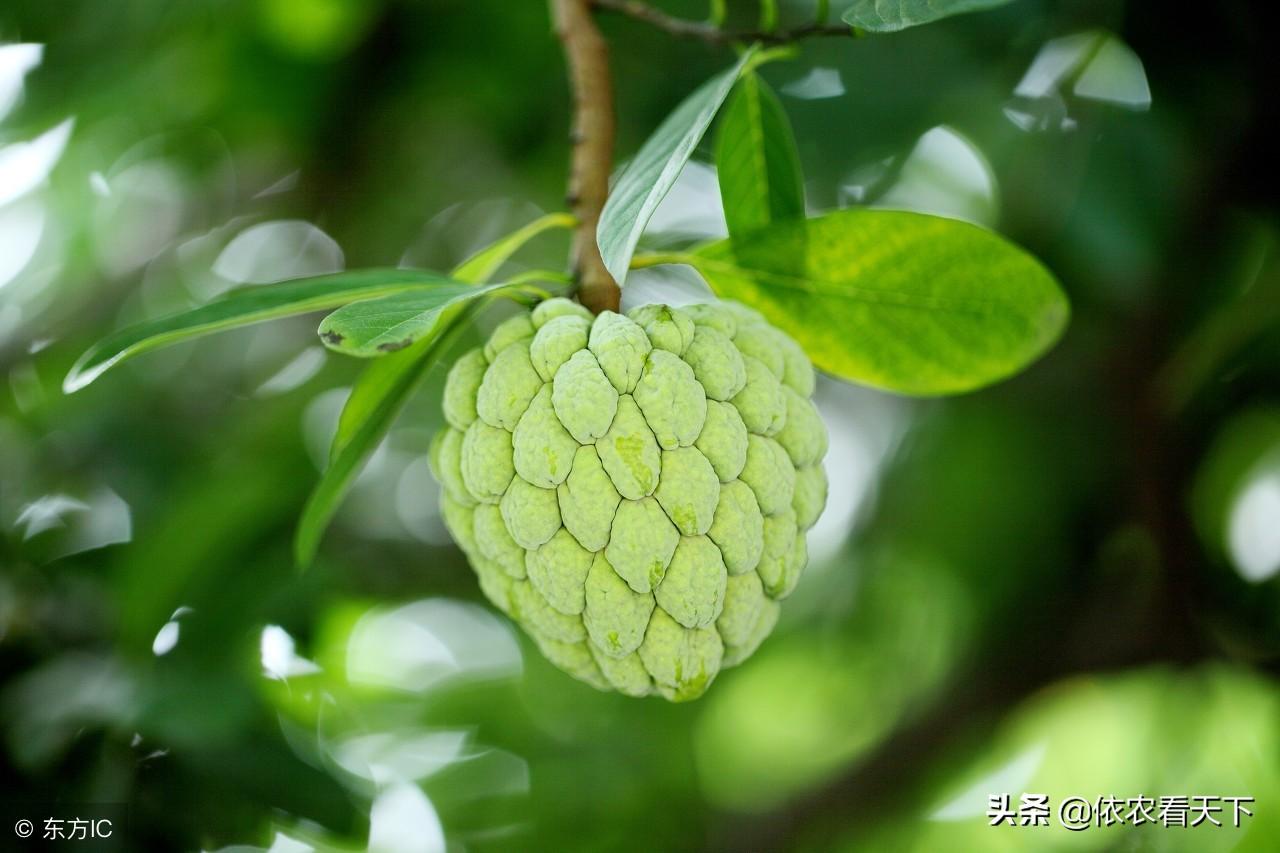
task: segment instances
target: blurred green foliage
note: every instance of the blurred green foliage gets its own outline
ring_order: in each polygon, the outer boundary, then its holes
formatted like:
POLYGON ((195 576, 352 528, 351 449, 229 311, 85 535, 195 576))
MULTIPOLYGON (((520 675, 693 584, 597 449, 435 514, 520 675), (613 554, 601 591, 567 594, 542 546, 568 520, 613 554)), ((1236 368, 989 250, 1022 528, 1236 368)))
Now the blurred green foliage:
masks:
MULTIPOLYGON (((1073 300, 1073 326, 1050 357, 1007 384, 949 401, 914 402, 825 381, 817 394, 833 433, 832 498, 812 567, 768 643, 699 702, 681 707, 597 693, 556 671, 480 602, 471 572, 440 526, 424 454, 437 423, 441 370, 433 373, 356 485, 310 574, 294 573, 289 545, 357 365, 324 354, 308 318, 185 345, 168 358, 142 358, 71 397, 59 381, 88 344, 128 322, 204 302, 236 282, 367 265, 449 268, 495 237, 562 205, 569 113, 562 63, 543 3, 502 0, 183 0, 12 0, 0 7, 0 40, 45 45, 12 111, 0 118, 0 192, 41 172, 14 152, 74 118, 57 164, 0 211, 0 284, 0 799, 129 802, 136 850, 270 846, 277 831, 324 849, 362 849, 406 821, 430 842, 434 816, 454 849, 1270 849, 1278 833, 1278 505, 1276 410, 1280 357, 1270 50, 1263 4, 1231 3, 1203 10, 1193 28, 1153 2, 1027 0, 887 36, 805 42, 797 60, 761 68, 794 124, 812 210, 875 203, 951 213, 996 228, 1047 262, 1073 300), (987 795, 1244 795, 1258 800, 1242 829, 988 827, 987 795), (1150 107, 1079 94, 1107 32, 1141 61, 1150 107), (1089 49, 1047 95, 1029 96, 1028 70, 1046 43, 1082 32, 1089 49)), ((601 16, 612 46, 624 158, 680 100, 733 57, 617 17, 601 16)), ((717 204, 690 169, 654 245, 714 233, 717 204)), ((566 241, 550 234, 516 256, 508 269, 562 266, 566 241)), ((634 288, 697 287, 647 270, 631 275, 634 288)), ((1096 73, 1133 89, 1123 50, 1096 73)), ((758 3, 729 2, 730 24, 755 25, 758 3)), ((811 3, 780 3, 783 23, 807 21, 811 3)), ((702 19, 707 3, 670 0, 667 11, 702 19)))

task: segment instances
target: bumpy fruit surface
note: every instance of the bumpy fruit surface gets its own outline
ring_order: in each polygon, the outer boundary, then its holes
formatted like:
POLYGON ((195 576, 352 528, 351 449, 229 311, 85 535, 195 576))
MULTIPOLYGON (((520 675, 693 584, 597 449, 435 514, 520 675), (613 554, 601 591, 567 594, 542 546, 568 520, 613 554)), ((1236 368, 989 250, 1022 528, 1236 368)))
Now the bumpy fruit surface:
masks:
POLYGON ((799 345, 747 307, 728 302, 677 308, 648 304, 624 315, 608 312, 594 318, 581 305, 554 298, 499 324, 485 345, 461 357, 449 373, 442 402, 448 426, 435 437, 432 453, 446 524, 468 557, 489 600, 520 623, 554 664, 599 688, 685 701, 700 696, 721 669, 744 661, 773 629, 780 600, 792 591, 807 560, 805 536, 825 505, 827 485, 821 462, 828 446, 826 429, 810 399, 814 386, 813 368, 799 345))

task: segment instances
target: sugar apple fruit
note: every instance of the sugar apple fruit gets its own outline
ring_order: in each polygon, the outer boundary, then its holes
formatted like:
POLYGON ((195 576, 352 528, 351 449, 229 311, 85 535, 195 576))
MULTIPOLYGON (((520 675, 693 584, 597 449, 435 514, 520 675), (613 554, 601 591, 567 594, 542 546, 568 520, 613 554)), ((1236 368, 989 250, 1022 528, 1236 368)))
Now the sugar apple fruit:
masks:
POLYGON ((486 597, 522 625, 554 664, 598 688, 685 701, 701 695, 721 669, 746 660, 775 626, 779 601, 792 591, 807 560, 805 535, 824 507, 828 484, 821 464, 829 439, 812 401, 814 370, 800 346, 753 311, 732 301, 682 307, 655 305, 594 317, 579 304, 557 297, 500 323, 483 347, 467 352, 451 368, 442 399, 447 425, 432 442, 431 462, 442 489, 444 521, 474 567, 486 597))

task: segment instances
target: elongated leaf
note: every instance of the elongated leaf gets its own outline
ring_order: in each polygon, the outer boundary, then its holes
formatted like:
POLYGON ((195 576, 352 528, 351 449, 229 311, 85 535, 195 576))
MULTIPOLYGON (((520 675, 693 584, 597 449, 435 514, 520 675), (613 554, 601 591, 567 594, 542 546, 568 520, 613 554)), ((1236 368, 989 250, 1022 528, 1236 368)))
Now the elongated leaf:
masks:
POLYGON ((623 283, 637 242, 659 203, 668 193, 744 68, 756 53, 754 48, 743 54, 735 66, 711 78, 683 101, 663 122, 639 150, 612 190, 602 212, 597 229, 597 242, 605 266, 619 284, 623 283))
POLYGON ((575 227, 577 220, 572 214, 562 213, 547 214, 489 245, 472 256, 454 269, 452 277, 458 280, 476 283, 486 281, 518 250, 526 243, 543 232, 554 229, 563 229, 575 227))
MULTIPOLYGON (((321 538, 347 491, 421 382, 430 367, 447 349, 453 328, 460 329, 484 304, 479 300, 446 305, 429 333, 403 349, 373 360, 359 376, 343 408, 330 450, 330 462, 308 501, 295 538, 295 556, 300 566, 308 564, 313 558, 321 538)), ((488 278, 522 244, 548 228, 572 225, 574 219, 552 214, 492 244, 454 269, 450 277, 471 286, 488 278)), ((470 292, 488 299, 501 294, 503 287, 516 287, 517 280, 488 288, 469 287, 470 292)), ((554 274, 530 272, 530 280, 554 281, 554 274)))
POLYGON ((915 213, 859 209, 840 211, 809 220, 772 226, 740 241, 720 241, 678 258, 694 265, 718 294, 750 304, 800 342, 818 367, 835 375, 890 390, 917 395, 958 394, 1013 375, 1045 352, 1061 334, 1069 314, 1068 302, 1053 277, 1034 257, 995 234, 965 222, 915 213))
POLYGON ((366 269, 238 289, 197 309, 130 326, 96 343, 76 362, 63 383, 64 392, 71 393, 87 385, 108 369, 127 358, 168 345, 229 329, 293 315, 332 308, 357 300, 373 298, 437 284, 442 278, 437 274, 418 270, 366 269))
POLYGON ((894 32, 959 14, 984 10, 1004 5, 1012 0, 854 0, 853 4, 843 13, 843 20, 858 29, 879 33, 894 32))
MULTIPOLYGON (((420 362, 418 356, 431 342, 433 335, 418 340, 407 348, 372 360, 358 378, 340 416, 339 424, 331 448, 331 455, 335 455, 359 430, 368 412, 376 407, 383 396, 395 393, 399 388, 397 376, 403 371, 422 370, 430 366, 430 361, 420 362)), ((518 278, 490 290, 479 291, 487 296, 498 296, 522 286, 518 278)), ((542 270, 535 277, 541 284, 555 282, 555 274, 542 270)), ((434 329, 443 335, 452 315, 445 314, 434 329)), ((381 439, 381 433, 374 438, 381 439)), ((566 276, 565 285, 569 283, 566 276)))
POLYGON ((441 333, 420 340, 409 348, 373 362, 361 377, 344 407, 331 451, 329 464, 306 504, 295 537, 295 558, 299 566, 307 566, 314 557, 322 536, 347 491, 439 354, 448 347, 458 330, 465 328, 465 322, 482 304, 483 298, 456 303, 446 308, 440 325, 441 333))
MULTIPOLYGON (((400 384, 401 375, 411 371, 424 370, 430 365, 422 360, 422 355, 434 342, 433 338, 421 340, 404 350, 370 361, 355 382, 342 410, 330 450, 331 461, 354 438, 358 435, 365 424, 388 399, 392 399, 406 387, 400 384)), ((372 440, 371 450, 393 424, 388 421, 380 432, 369 436, 372 440)))
POLYGON ((796 141, 782 104, 767 84, 750 71, 742 76, 719 124, 715 158, 724 211, 730 235, 744 234, 777 222, 803 218, 805 213, 803 178, 796 141))
POLYGON ((321 322, 318 333, 326 346, 341 353, 362 357, 372 357, 404 349, 420 339, 431 336, 444 328, 442 321, 450 308, 512 285, 500 284, 477 287, 471 284, 441 278, 437 286, 394 294, 377 299, 351 303, 330 314, 321 322))

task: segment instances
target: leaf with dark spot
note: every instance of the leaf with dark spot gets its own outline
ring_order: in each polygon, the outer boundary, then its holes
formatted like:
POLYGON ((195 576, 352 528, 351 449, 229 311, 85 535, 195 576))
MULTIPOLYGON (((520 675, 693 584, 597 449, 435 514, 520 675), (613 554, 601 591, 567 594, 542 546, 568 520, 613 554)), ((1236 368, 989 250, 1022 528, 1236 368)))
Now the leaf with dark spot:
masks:
POLYGON ((388 297, 349 304, 329 315, 320 324, 319 335, 326 345, 339 352, 360 357, 373 357, 401 350, 421 339, 430 337, 442 330, 441 320, 446 311, 503 289, 515 291, 519 286, 508 284, 478 286, 441 277, 434 286, 392 295, 388 297))

